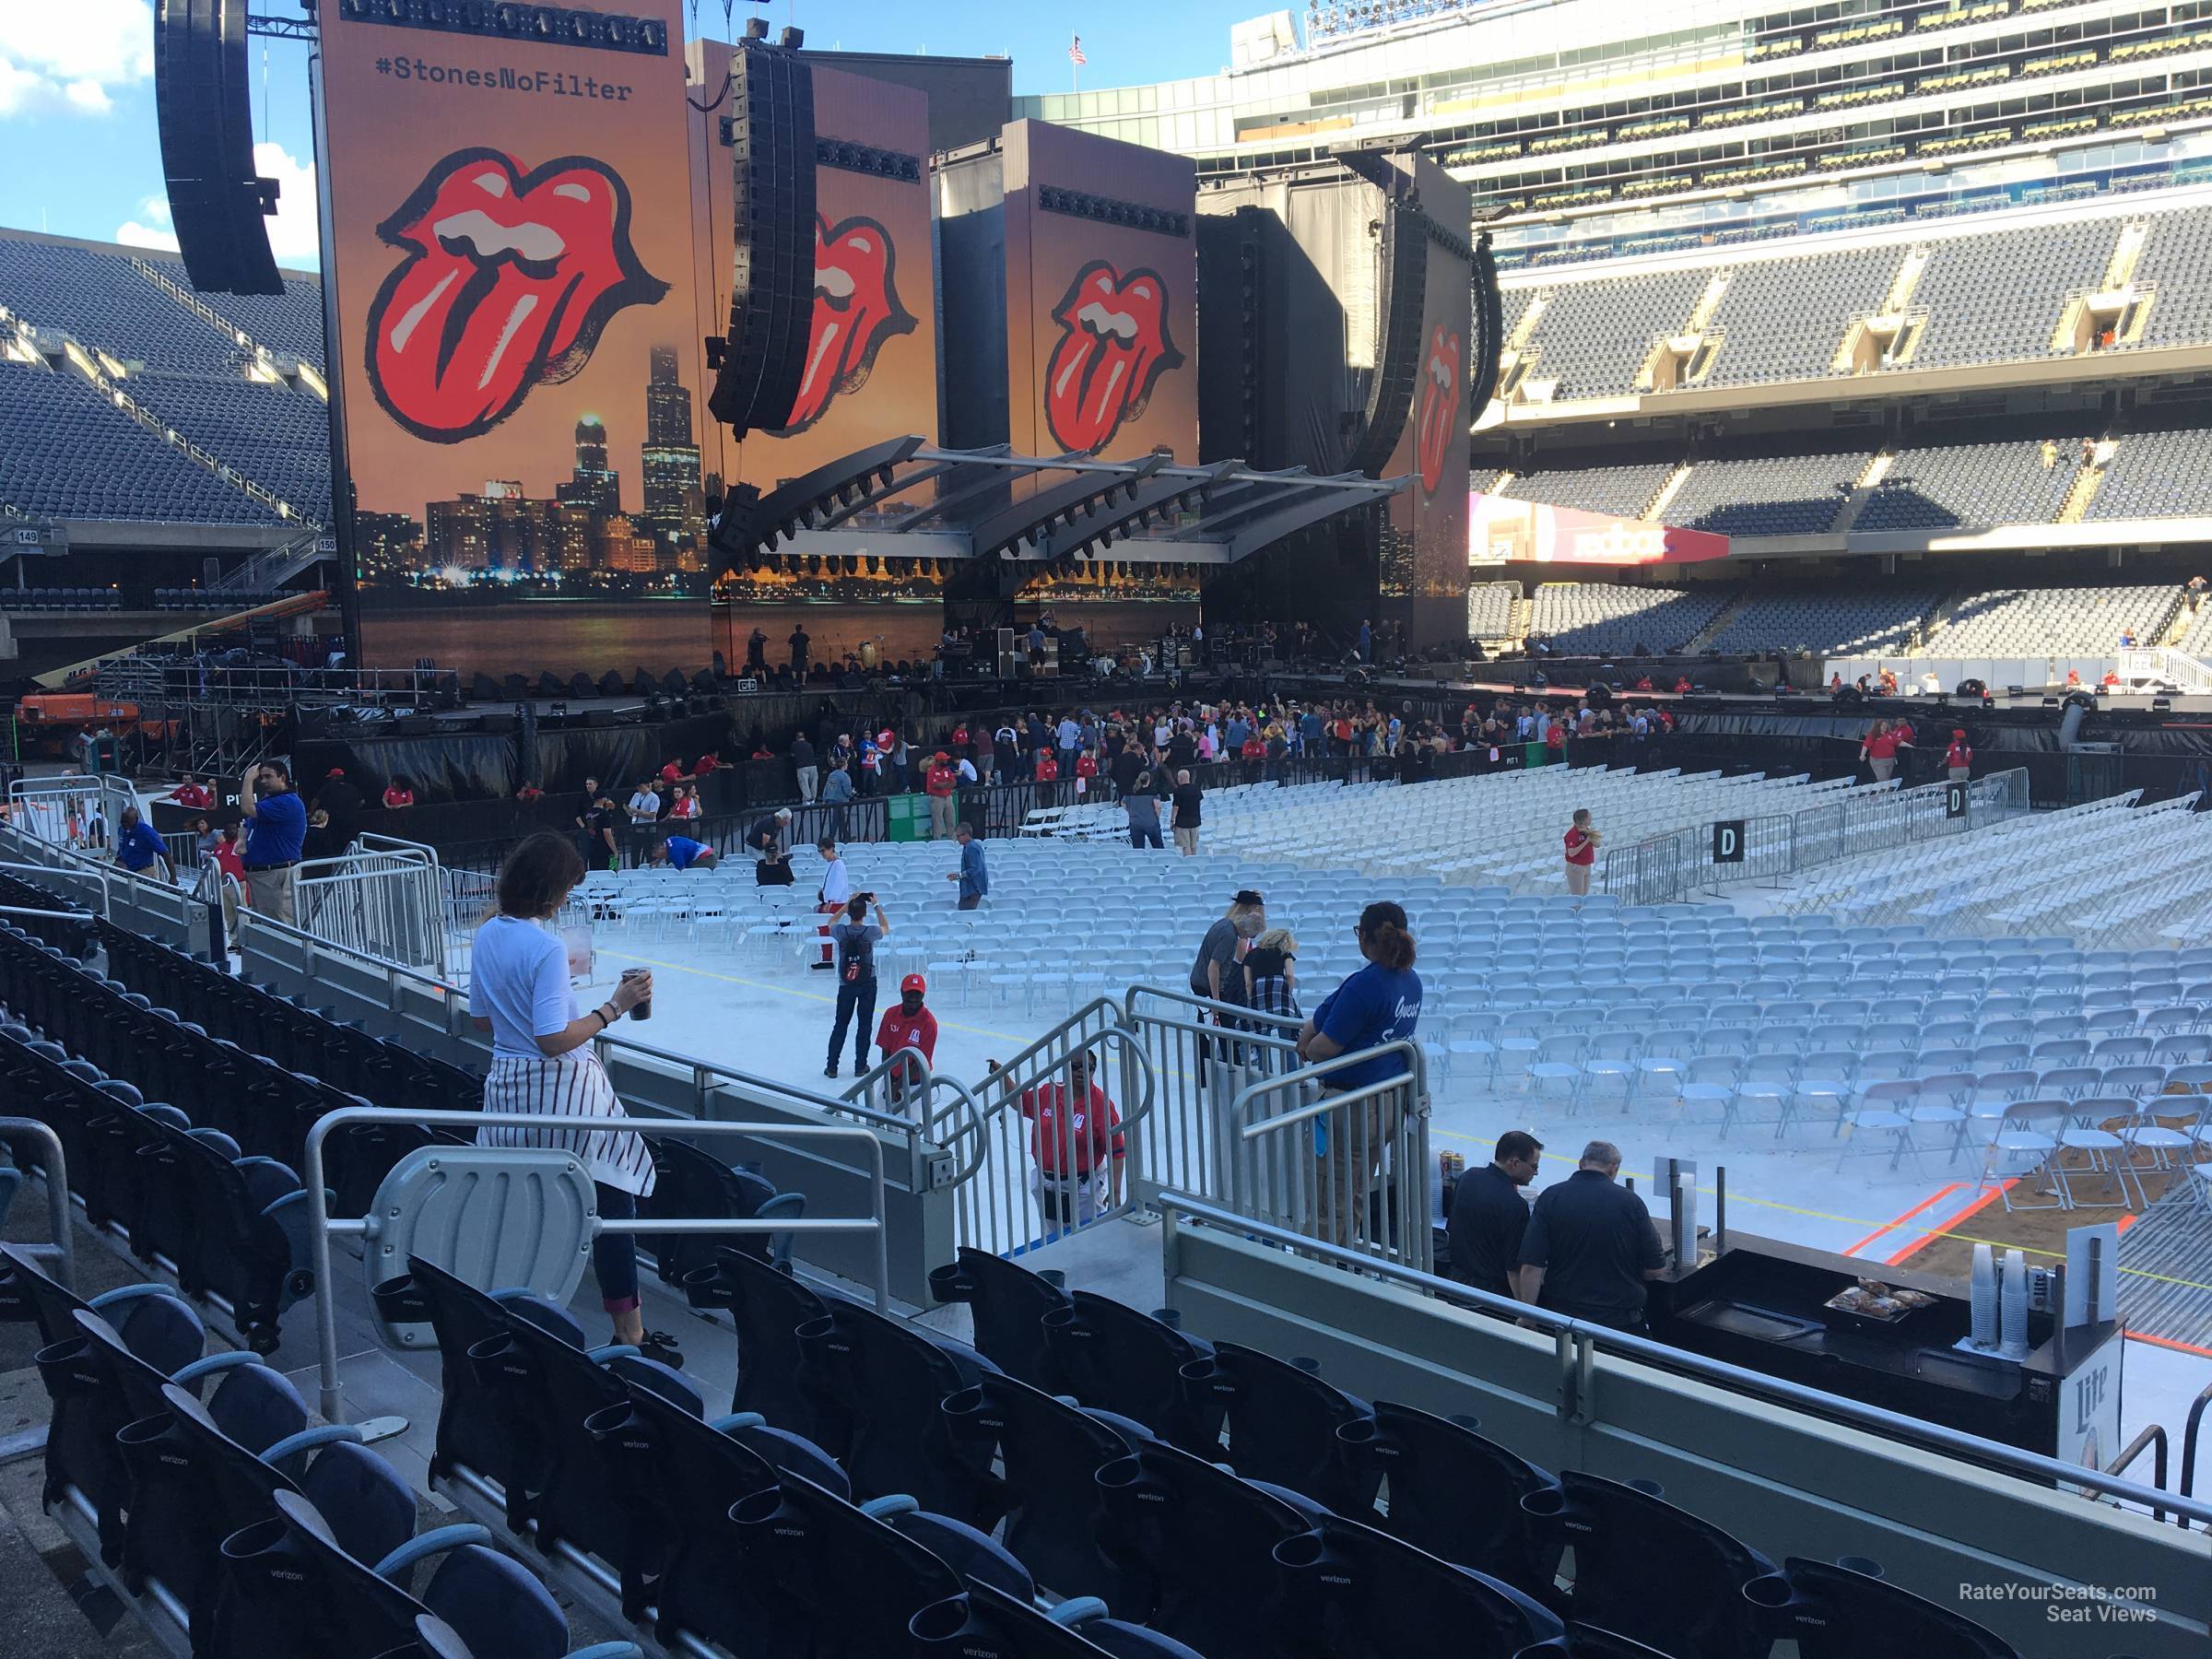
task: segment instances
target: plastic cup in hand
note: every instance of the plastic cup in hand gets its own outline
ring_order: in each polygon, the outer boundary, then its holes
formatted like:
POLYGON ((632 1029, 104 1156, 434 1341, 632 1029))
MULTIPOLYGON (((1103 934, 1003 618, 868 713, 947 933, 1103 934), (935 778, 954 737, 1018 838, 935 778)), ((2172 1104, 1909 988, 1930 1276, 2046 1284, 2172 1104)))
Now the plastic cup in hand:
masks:
MULTIPOLYGON (((652 1016, 652 998, 647 996, 636 1004, 630 1010, 630 1019, 641 1021, 650 1019, 652 1016)), ((623 971, 620 977, 623 981, 647 976, 650 971, 643 968, 629 968, 623 971)))

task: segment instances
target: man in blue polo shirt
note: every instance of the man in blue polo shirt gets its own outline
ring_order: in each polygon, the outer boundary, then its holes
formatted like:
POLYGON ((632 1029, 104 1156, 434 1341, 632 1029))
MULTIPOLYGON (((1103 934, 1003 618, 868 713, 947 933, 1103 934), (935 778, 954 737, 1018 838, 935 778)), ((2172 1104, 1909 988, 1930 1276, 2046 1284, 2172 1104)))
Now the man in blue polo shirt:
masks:
POLYGON ((670 835, 654 846, 651 855, 652 862, 656 865, 665 863, 679 871, 694 867, 712 870, 718 861, 718 856, 712 848, 695 840, 678 835, 670 835))
POLYGON ((288 924, 294 922, 293 880, 307 827, 306 809, 293 787, 288 766, 278 759, 265 760, 241 779, 240 810, 249 826, 243 860, 250 904, 256 912, 288 924))
POLYGON ((167 845, 162 837, 143 821, 139 809, 135 806, 124 809, 119 821, 115 860, 124 868, 137 875, 156 871, 164 881, 171 878, 167 860, 167 845))

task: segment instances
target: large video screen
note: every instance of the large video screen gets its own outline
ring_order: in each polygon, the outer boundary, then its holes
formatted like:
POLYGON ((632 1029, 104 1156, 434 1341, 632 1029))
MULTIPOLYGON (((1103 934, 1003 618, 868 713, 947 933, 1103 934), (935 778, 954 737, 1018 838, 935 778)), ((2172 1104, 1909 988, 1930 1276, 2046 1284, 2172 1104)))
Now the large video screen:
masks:
POLYGON ((1010 123, 1004 135, 1010 441, 1018 453, 1045 456, 1073 453, 1124 460, 1164 448, 1185 465, 1197 458, 1195 172, 1192 159, 1038 121, 1010 123))
POLYGON ((382 666, 418 661, 497 674, 702 667, 709 656, 702 366, 695 294, 681 21, 677 0, 626 0, 631 25, 592 40, 504 40, 325 7, 319 88, 348 475, 356 496, 351 535, 362 656, 382 666))

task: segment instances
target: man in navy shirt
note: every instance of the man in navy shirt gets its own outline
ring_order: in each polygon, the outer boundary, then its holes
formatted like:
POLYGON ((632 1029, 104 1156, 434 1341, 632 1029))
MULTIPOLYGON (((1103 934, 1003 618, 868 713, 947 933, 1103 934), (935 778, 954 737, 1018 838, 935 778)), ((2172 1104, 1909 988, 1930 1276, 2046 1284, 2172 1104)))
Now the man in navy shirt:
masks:
POLYGON ((1621 1154, 1612 1143, 1594 1140, 1584 1147, 1576 1172, 1538 1194, 1520 1246, 1521 1298, 1566 1316, 1630 1332, 1643 1331, 1647 1281, 1664 1272, 1664 1253, 1642 1199, 1616 1182, 1621 1154))
POLYGON ((241 815, 249 825, 244 858, 250 903, 256 912, 290 924, 293 921, 293 879, 307 826, 305 807, 294 791, 288 767, 281 760, 268 759, 244 776, 239 798, 241 815))
POLYGON ((166 843, 162 837, 143 821, 137 806, 124 807, 119 820, 116 859, 124 868, 135 874, 143 874, 158 868, 162 880, 170 879, 166 843))

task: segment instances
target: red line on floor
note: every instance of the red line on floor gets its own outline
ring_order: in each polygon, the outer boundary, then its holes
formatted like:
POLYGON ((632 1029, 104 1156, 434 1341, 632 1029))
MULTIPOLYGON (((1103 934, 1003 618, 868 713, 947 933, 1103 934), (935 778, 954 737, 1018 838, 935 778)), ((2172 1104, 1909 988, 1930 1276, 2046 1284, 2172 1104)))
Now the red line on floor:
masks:
POLYGON ((2127 1339, 2212 1359, 2212 1348, 2178 1340, 2131 1330, 2124 1333, 2127 1339))
POLYGON ((1843 1253, 1847 1255, 1856 1255, 1862 1250, 1928 1209, 1957 1190, 1965 1183, 1955 1182, 1946 1185, 1897 1217, 1892 1221, 1878 1228, 1849 1247, 1843 1253))
POLYGON ((1936 1237, 1956 1228, 1998 1199, 2017 1182, 2017 1178, 2009 1178, 1978 1195, 1975 1200, 1926 1230, 1884 1260, 1886 1265, 1896 1265, 1901 1264, 1936 1237))

